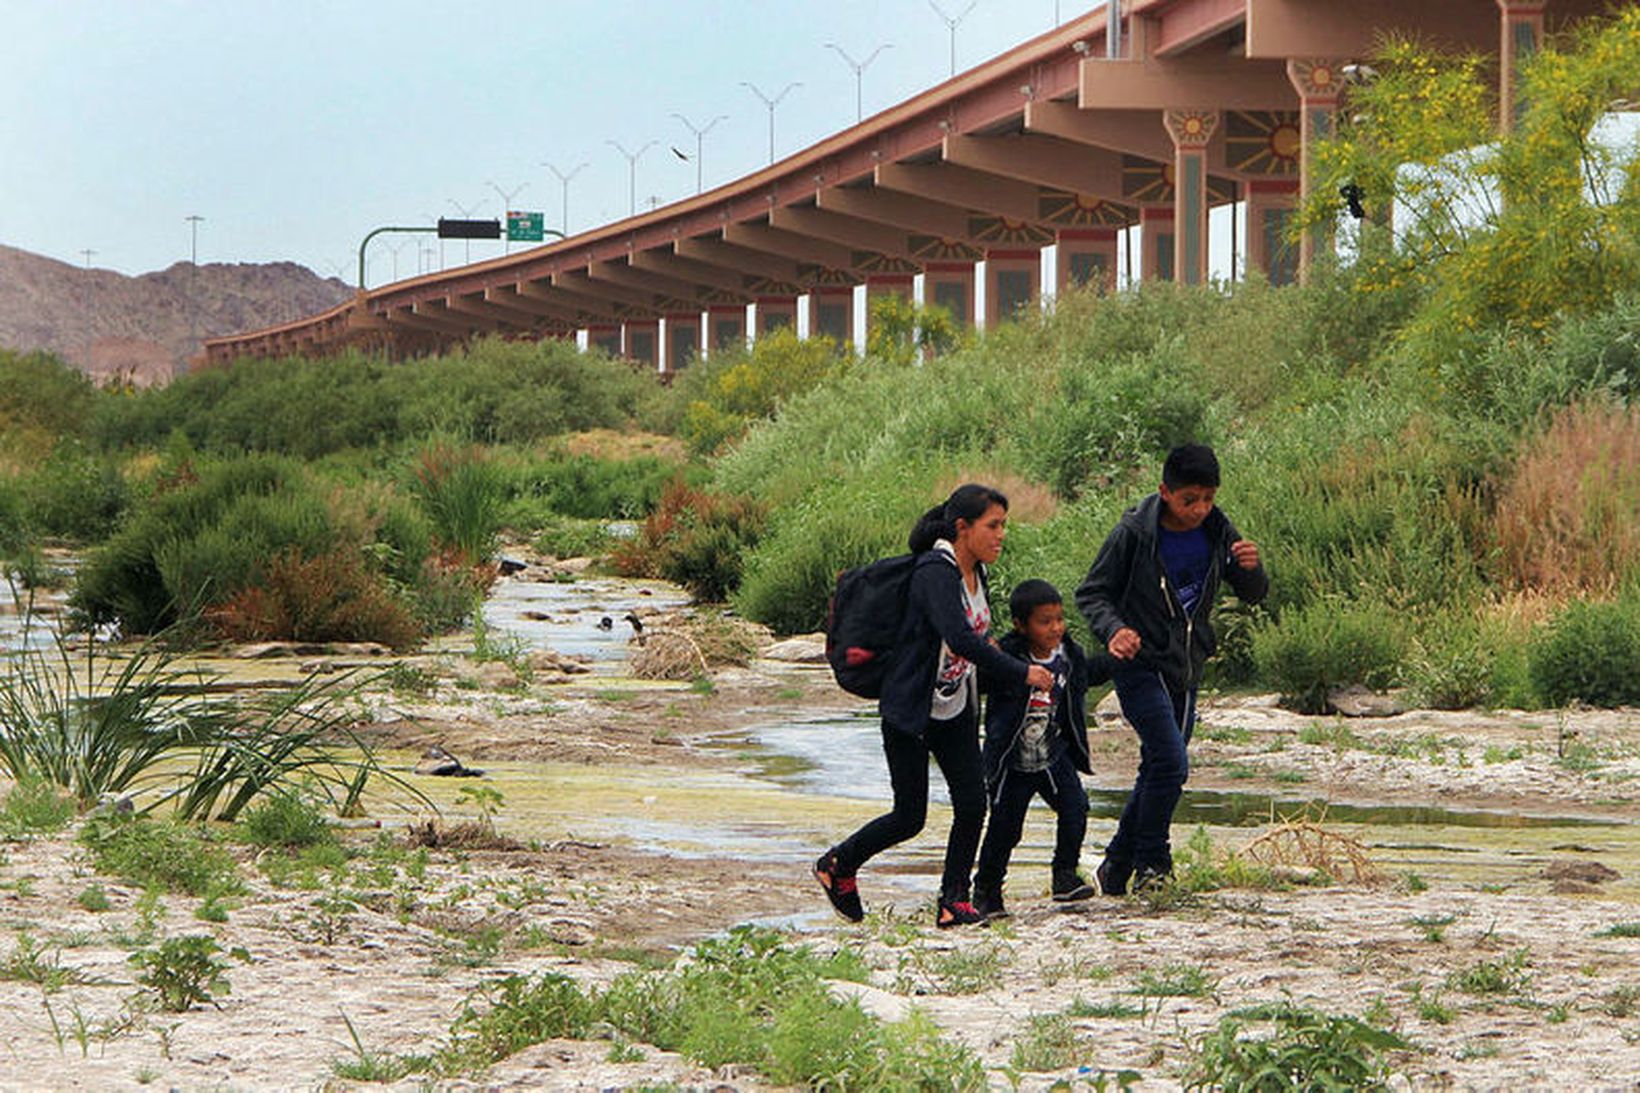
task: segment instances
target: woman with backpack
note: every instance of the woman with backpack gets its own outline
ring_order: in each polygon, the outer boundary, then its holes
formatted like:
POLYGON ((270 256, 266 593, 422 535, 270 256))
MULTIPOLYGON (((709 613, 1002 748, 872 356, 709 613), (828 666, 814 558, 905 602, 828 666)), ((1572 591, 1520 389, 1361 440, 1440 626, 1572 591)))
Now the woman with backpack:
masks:
POLYGON ((855 874, 872 856, 921 832, 927 816, 930 755, 938 763, 949 789, 953 812, 935 921, 940 929, 983 922, 970 901, 970 878, 985 816, 985 790, 978 735, 978 702, 974 666, 1040 690, 1053 686, 1048 670, 1002 653, 988 638, 990 619, 985 566, 998 559, 1005 534, 1008 502, 1002 492, 973 482, 958 487, 945 502, 924 514, 910 534, 910 551, 916 556, 907 591, 905 610, 880 696, 881 731, 893 792, 893 810, 871 821, 820 857, 813 872, 838 914, 854 923, 865 917, 855 874))

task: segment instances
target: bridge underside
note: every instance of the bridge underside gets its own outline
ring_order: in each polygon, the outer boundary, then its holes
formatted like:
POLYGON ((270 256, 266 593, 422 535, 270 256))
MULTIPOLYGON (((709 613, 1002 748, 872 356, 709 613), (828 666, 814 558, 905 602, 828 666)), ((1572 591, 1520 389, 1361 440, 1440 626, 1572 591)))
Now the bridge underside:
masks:
POLYGON ((1562 25, 1604 10, 1600 0, 1124 0, 1119 55, 1106 56, 1107 11, 1102 7, 751 176, 664 208, 529 251, 384 286, 311 320, 207 341, 206 360, 328 352, 347 343, 424 354, 483 333, 514 338, 580 338, 665 373, 685 367, 692 356, 787 327, 853 344, 861 295, 915 292, 966 324, 993 324, 1035 303, 1049 281, 1058 290, 1086 282, 1114 289, 1118 274, 1199 284, 1208 277, 1211 210, 1234 204, 1246 225, 1224 265, 1256 270, 1276 284, 1299 278, 1326 238, 1291 241, 1287 220, 1309 185, 1308 153, 1348 94, 1345 66, 1367 56, 1386 35, 1402 33, 1498 57, 1500 122, 1513 115, 1512 78, 1518 58, 1562 25))

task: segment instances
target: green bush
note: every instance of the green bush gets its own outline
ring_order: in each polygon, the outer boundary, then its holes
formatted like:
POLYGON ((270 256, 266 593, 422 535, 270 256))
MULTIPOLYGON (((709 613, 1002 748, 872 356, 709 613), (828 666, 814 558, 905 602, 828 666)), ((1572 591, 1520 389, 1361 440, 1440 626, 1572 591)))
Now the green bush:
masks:
POLYGON ((18 432, 34 431, 52 439, 82 435, 97 405, 97 391, 84 374, 45 352, 18 353, 0 347, 0 434, 14 435, 18 432))
POLYGON ((298 792, 273 793, 245 810, 237 824, 236 834, 239 839, 254 846, 269 847, 301 848, 335 841, 335 834, 322 813, 312 802, 298 792))
POLYGON ((1302 713, 1320 713, 1326 710, 1328 692, 1351 683, 1382 687, 1392 680, 1399 665, 1400 649, 1397 621, 1390 611, 1379 605, 1322 601, 1284 612, 1277 620, 1258 629, 1253 636, 1253 652, 1261 680, 1275 687, 1302 713))
POLYGON ((751 499, 691 489, 680 480, 667 487, 657 510, 640 525, 636 537, 618 542, 611 556, 618 571, 631 576, 659 576, 682 585, 698 598, 715 602, 723 601, 741 584, 743 559, 764 531, 766 507, 751 499))
POLYGON ((13 786, 0 803, 0 838, 18 838, 29 834, 54 832, 63 829, 76 816, 78 809, 76 799, 54 783, 41 779, 24 779, 13 786))
POLYGON ((583 519, 638 519, 654 509, 666 484, 679 473, 679 467, 659 458, 647 456, 624 460, 602 459, 586 455, 570 455, 530 461, 503 469, 513 512, 533 514, 544 513, 583 519))
POLYGON ((685 371, 676 391, 685 408, 680 432, 694 454, 711 454, 741 434, 752 420, 772 416, 788 399, 811 388, 846 365, 835 344, 826 338, 799 339, 793 329, 783 329, 761 338, 749 349, 716 353, 685 371))
POLYGON ((127 959, 138 969, 137 982, 154 993, 163 1009, 178 1013, 188 1011, 195 1003, 214 1002, 214 996, 230 993, 230 987, 225 974, 228 966, 216 957, 222 948, 207 934, 167 938, 156 948, 139 950, 127 959))
POLYGON ((128 501, 128 489, 120 470, 111 460, 93 454, 76 440, 58 445, 43 463, 19 480, 19 488, 30 515, 31 526, 37 534, 67 538, 84 542, 99 540, 111 531, 122 514, 128 501))
POLYGON ((1640 630, 1640 596, 1632 588, 1614 602, 1572 601, 1548 624, 1547 631, 1531 650, 1529 665, 1531 679, 1541 697, 1557 707, 1574 700, 1601 707, 1640 705, 1640 630))
POLYGON ((1406 680, 1417 702, 1429 708, 1450 710, 1465 709, 1493 701, 1495 635, 1470 613, 1438 613, 1419 621, 1405 669, 1406 680))
POLYGON ((417 461, 410 487, 431 523, 435 540, 473 565, 487 563, 493 555, 501 525, 504 488, 499 468, 478 448, 459 449, 445 443, 435 443, 423 450, 417 461))

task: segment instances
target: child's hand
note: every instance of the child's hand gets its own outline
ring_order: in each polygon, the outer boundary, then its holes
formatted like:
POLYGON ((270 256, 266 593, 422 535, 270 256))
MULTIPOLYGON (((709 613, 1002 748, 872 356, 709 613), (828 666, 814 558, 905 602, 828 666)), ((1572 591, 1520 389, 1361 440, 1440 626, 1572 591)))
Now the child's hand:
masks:
POLYGON ((1257 545, 1250 540, 1240 539, 1230 545, 1230 552, 1236 563, 1244 570, 1253 570, 1259 565, 1259 553, 1257 545))
POLYGON ((1027 682, 1031 689, 1042 691, 1051 690, 1054 684, 1053 674, 1040 665, 1032 664, 1028 669, 1027 682))
POLYGON ((1112 655, 1123 660, 1131 660, 1141 648, 1141 639, 1139 634, 1131 628, 1122 626, 1111 638, 1107 644, 1107 648, 1112 655))

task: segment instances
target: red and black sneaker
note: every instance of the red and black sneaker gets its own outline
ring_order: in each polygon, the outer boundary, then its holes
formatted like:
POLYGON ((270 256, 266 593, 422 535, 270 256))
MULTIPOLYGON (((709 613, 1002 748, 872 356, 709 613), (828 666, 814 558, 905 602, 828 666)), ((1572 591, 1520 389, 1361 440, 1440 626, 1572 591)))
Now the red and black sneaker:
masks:
POLYGON ((828 851, 819 858, 814 868, 814 876, 826 894, 836 912, 843 918, 852 923, 860 923, 864 917, 864 910, 859 894, 855 875, 851 873, 844 874, 839 868, 835 851, 828 851))
POLYGON ((942 898, 938 903, 936 918, 936 926, 941 929, 947 929, 959 926, 981 924, 987 921, 985 916, 978 911, 972 903, 967 901, 948 901, 942 898))

